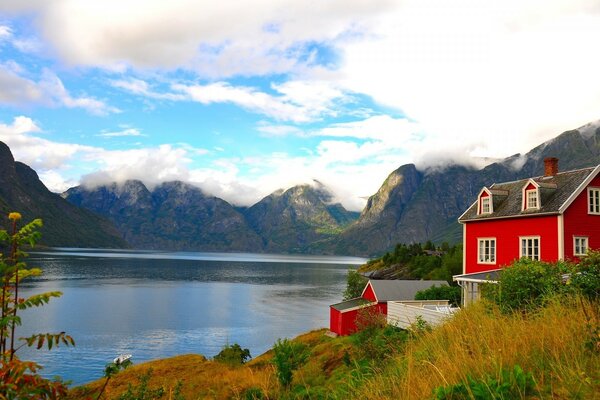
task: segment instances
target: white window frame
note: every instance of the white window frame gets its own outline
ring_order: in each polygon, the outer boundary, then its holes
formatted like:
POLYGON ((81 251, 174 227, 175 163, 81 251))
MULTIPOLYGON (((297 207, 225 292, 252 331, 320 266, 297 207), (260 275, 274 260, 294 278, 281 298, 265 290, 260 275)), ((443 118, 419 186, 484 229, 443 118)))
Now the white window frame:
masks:
POLYGON ((579 257, 586 256, 589 248, 589 237, 585 236, 573 236, 573 255, 579 257), (581 249, 585 249, 582 252, 581 249))
POLYGON ((596 187, 588 187, 588 214, 599 215, 600 215, 600 188, 596 187))
POLYGON ((481 197, 481 214, 490 214, 492 213, 491 196, 490 197, 489 195, 485 197, 481 197), (486 207, 487 205, 487 209, 486 211, 486 207))
POLYGON ((537 189, 529 189, 525 191, 526 201, 525 206, 526 204, 526 209, 539 209, 540 207, 539 194, 539 190, 537 189), (534 202, 536 204, 531 204, 534 202))
POLYGON ((495 237, 487 237, 485 238, 477 238, 477 260, 478 264, 496 265, 497 243, 495 237), (484 249, 488 247, 489 256, 487 260, 485 257, 485 250, 483 255, 481 252, 482 248, 482 241, 484 245, 484 249))
POLYGON ((529 259, 538 261, 541 260, 541 236, 520 236, 519 239, 519 252, 520 258, 524 257, 529 259), (528 242, 526 245, 527 247, 524 255, 523 248, 523 241, 529 241, 529 240, 533 241, 537 240, 537 258, 535 258, 534 250, 535 248, 532 241, 531 249, 528 242))

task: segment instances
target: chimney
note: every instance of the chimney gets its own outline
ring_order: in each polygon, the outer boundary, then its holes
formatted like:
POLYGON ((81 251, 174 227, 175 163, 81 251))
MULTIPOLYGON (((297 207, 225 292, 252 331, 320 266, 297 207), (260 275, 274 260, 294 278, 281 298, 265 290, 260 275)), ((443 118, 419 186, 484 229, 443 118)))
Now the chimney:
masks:
POLYGON ((544 159, 544 165, 545 169, 544 176, 553 176, 557 174, 558 172, 558 163, 559 159, 554 157, 548 157, 544 159))

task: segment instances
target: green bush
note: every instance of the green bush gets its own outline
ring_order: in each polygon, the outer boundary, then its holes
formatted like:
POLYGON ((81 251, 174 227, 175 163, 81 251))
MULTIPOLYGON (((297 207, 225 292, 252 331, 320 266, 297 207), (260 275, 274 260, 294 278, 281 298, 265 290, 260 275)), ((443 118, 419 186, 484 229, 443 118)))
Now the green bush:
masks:
POLYGON ((359 311, 356 322, 357 328, 357 332, 351 337, 355 344, 362 359, 372 361, 380 362, 400 352, 408 337, 407 332, 391 325, 387 324, 386 316, 377 311, 374 307, 368 307, 359 311))
POLYGON ((600 300, 600 251, 589 251, 587 256, 582 258, 581 262, 574 267, 573 272, 569 280, 569 285, 580 292, 584 296, 591 300, 595 301, 600 300))
POLYGON ((434 395, 437 400, 507 400, 519 398, 525 398, 537 394, 535 382, 531 373, 525 373, 518 364, 511 370, 502 370, 497 378, 488 376, 484 379, 476 380, 468 375, 466 383, 462 382, 458 384, 443 387, 439 387, 435 390, 434 395))
POLYGON ((483 285, 482 296, 497 304, 503 312, 522 311, 529 311, 537 309, 544 305, 548 299, 559 294, 567 292, 567 288, 563 282, 563 274, 570 272, 573 267, 563 262, 551 263, 530 260, 524 258, 517 261, 509 267, 503 269, 498 280, 497 284, 491 283, 483 285))
POLYGON ((260 400, 265 399, 265 396, 261 388, 256 387, 252 387, 245 390, 243 398, 246 400, 260 400))
POLYGON ((355 298, 360 297, 368 281, 368 279, 361 275, 358 271, 350 269, 348 271, 347 282, 347 286, 344 292, 343 297, 344 300, 347 300, 355 298))
POLYGON ((251 355, 249 349, 242 349, 239 344, 236 343, 232 345, 225 345, 222 349, 214 358, 214 360, 220 362, 232 365, 240 365, 251 359, 251 355))
POLYGON ((282 386, 287 387, 291 384, 294 371, 303 365, 307 361, 309 354, 308 347, 304 344, 291 341, 287 339, 278 339, 273 348, 274 354, 272 361, 277 370, 276 374, 279 381, 282 386))
POLYGON ((427 289, 417 292, 415 296, 415 300, 449 300, 450 303, 455 306, 459 306, 461 298, 461 291, 460 287, 456 286, 435 286, 435 285, 427 289))

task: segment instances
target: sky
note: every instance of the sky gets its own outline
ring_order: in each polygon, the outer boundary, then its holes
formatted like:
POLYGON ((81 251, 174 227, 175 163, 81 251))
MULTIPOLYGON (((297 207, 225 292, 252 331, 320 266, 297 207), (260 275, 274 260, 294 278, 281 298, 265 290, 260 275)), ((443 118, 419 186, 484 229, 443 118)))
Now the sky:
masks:
POLYGON ((275 190, 317 180, 329 187, 346 208, 359 211, 392 171, 408 162, 424 169, 456 163, 481 167, 486 161, 525 152, 560 133, 600 119, 600 2, 596 0, 322 0, 318 1, 276 0, 233 1, 165 0, 0 0, 0 140, 9 145, 16 159, 33 167, 50 190, 60 192, 80 184, 90 186, 139 178, 150 187, 165 181, 184 180, 236 205, 249 206, 275 190))

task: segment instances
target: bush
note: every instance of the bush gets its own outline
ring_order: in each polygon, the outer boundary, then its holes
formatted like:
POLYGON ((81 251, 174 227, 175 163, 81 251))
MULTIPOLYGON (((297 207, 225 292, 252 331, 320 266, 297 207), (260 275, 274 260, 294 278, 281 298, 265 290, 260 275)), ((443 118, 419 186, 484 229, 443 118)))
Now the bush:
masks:
POLYGON ((563 282, 562 275, 571 271, 571 267, 563 262, 549 263, 531 260, 523 258, 512 265, 502 270, 497 284, 490 283, 483 286, 482 294, 487 299, 497 304, 503 312, 520 311, 530 311, 539 308, 545 304, 548 299, 567 290, 563 282))
POLYGON ((361 275, 358 271, 350 269, 348 271, 347 282, 347 286, 344 292, 343 297, 344 300, 347 300, 355 298, 360 297, 368 281, 365 277, 361 275))
POLYGON ((449 300, 452 305, 456 306, 460 306, 461 294, 461 290, 459 286, 439 286, 435 286, 435 285, 427 289, 417 292, 415 296, 415 300, 449 300))
POLYGON ((502 370, 498 379, 489 376, 484 379, 477 380, 467 375, 467 383, 461 383, 444 387, 440 387, 435 390, 434 395, 437 400, 484 400, 525 398, 537 394, 535 382, 531 373, 525 373, 518 364, 511 370, 502 370))
POLYGON ((399 352, 402 348, 408 337, 407 332, 391 325, 387 324, 386 316, 377 311, 376 307, 368 307, 359 311, 356 322, 357 330, 353 337, 361 357, 366 360, 377 361, 381 361, 399 352))
POLYGON ((291 341, 287 339, 281 340, 279 338, 273 348, 274 356, 272 361, 277 370, 277 378, 282 386, 287 387, 291 384, 294 371, 304 364, 307 360, 309 355, 308 348, 305 344, 291 341))
POLYGON ((600 300, 600 251, 589 251, 587 256, 583 258, 580 263, 575 266, 572 274, 568 283, 585 297, 593 301, 600 300))
POLYGON ((236 344, 224 346, 220 352, 214 357, 214 360, 220 362, 232 365, 240 365, 244 363, 252 358, 249 349, 242 349, 240 345, 236 343, 236 344))

